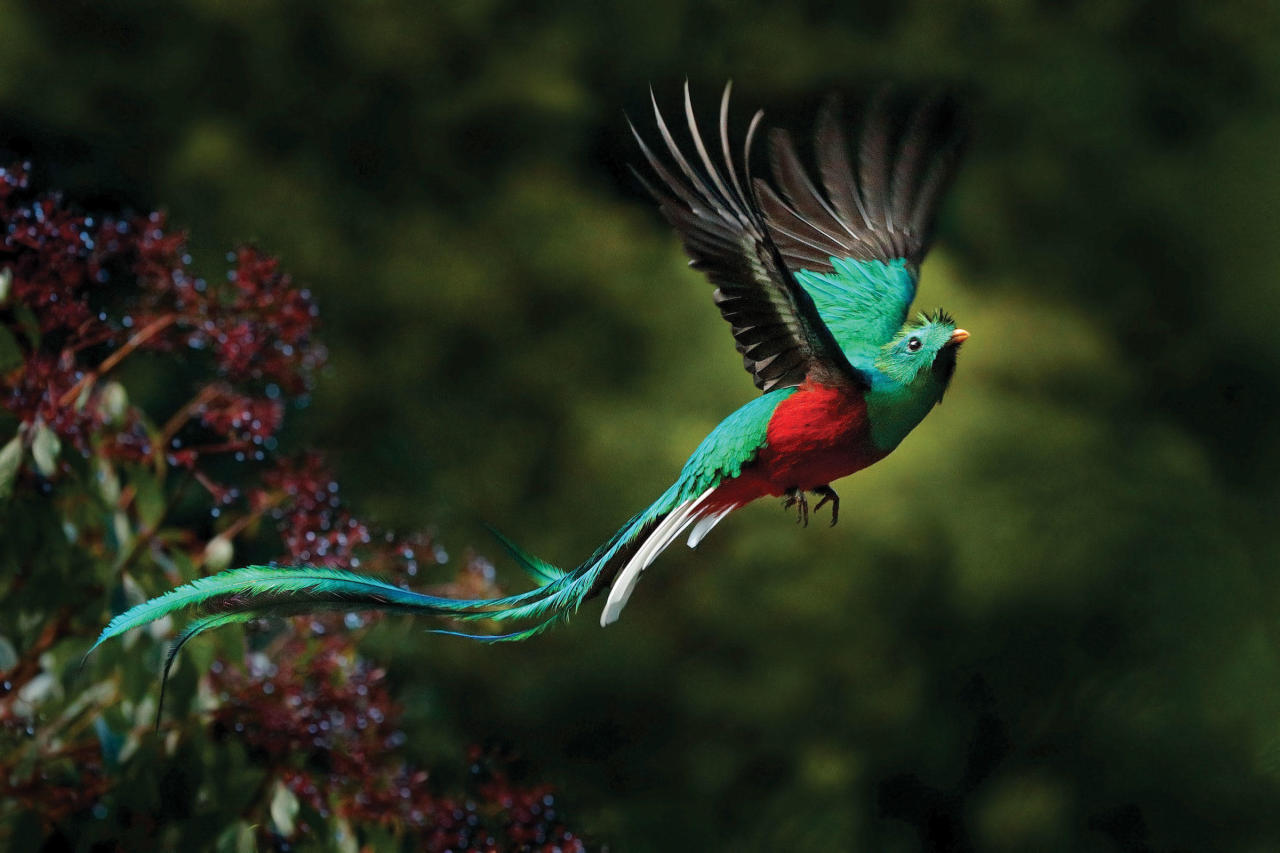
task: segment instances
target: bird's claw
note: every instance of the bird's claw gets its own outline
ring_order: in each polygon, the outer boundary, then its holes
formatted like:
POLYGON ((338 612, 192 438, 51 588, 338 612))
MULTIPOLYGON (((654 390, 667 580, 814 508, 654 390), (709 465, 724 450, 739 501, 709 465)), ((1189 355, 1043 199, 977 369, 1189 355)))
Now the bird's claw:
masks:
MULTIPOLYGON (((784 494, 782 504, 784 509, 789 509, 793 506, 797 506, 797 524, 807 527, 809 522, 810 507, 804 491, 797 487, 793 487, 784 494)), ((830 526, 835 526, 838 520, 840 497, 828 484, 809 491, 822 497, 812 508, 813 513, 830 502, 832 515, 830 526)))
POLYGON ((814 513, 824 505, 830 502, 831 506, 831 517, 830 526, 835 526, 838 520, 838 516, 840 499, 837 493, 828 485, 825 485, 813 490, 814 494, 821 495, 821 499, 813 508, 814 513))
POLYGON ((784 509, 789 509, 793 506, 797 506, 797 524, 808 527, 809 506, 803 490, 797 487, 793 487, 786 492, 782 504, 784 509))

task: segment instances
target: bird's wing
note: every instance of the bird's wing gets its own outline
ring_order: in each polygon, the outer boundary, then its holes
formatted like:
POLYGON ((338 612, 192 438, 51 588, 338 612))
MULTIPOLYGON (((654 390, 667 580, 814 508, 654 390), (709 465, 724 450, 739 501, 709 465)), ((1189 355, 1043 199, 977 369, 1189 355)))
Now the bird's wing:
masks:
POLYGON ((732 160, 727 129, 727 114, 731 85, 725 88, 720 107, 720 139, 723 170, 712 160, 694 119, 687 82, 684 101, 688 127, 699 166, 695 166, 680 150, 654 100, 653 109, 659 131, 676 168, 670 170, 631 127, 647 160, 664 187, 657 188, 645 181, 667 219, 679 232, 693 267, 704 272, 715 287, 714 301, 729 324, 745 367, 762 391, 798 386, 813 372, 831 378, 840 377, 866 387, 866 378, 852 367, 823 321, 811 297, 792 275, 768 232, 757 199, 749 192, 752 185, 747 159, 762 113, 754 115, 744 144, 742 177, 732 160))
POLYGON ((853 159, 840 120, 838 102, 831 98, 819 115, 815 138, 815 153, 822 186, 819 190, 802 165, 789 135, 781 129, 770 133, 772 170, 779 191, 757 178, 756 189, 769 233, 788 267, 813 298, 822 317, 845 350, 884 344, 901 328, 915 294, 919 265, 930 245, 939 201, 954 175, 965 136, 953 101, 945 97, 922 102, 898 121, 883 93, 868 108, 853 159))

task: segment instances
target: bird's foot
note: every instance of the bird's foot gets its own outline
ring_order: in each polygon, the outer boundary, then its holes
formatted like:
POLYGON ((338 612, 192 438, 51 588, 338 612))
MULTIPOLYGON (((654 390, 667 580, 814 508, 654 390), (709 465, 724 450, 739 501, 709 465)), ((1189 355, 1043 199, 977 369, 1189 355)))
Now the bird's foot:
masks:
POLYGON ((812 490, 814 494, 822 496, 820 501, 812 508, 815 513, 824 505, 830 502, 831 506, 831 517, 830 526, 835 526, 838 520, 838 516, 840 499, 837 493, 828 485, 825 485, 812 490))
POLYGON ((797 524, 808 527, 809 507, 808 502, 803 490, 798 487, 793 487, 785 493, 782 504, 784 509, 789 509, 793 506, 797 506, 797 524))

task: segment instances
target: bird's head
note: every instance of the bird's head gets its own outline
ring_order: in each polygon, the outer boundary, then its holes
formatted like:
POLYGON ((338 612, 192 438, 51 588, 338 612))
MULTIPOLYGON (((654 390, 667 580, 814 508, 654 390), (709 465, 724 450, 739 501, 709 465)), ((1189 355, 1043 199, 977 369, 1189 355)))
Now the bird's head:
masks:
POLYGON ((940 309, 931 315, 921 314, 904 325, 897 335, 882 347, 876 362, 877 367, 894 380, 907 387, 921 383, 938 386, 939 394, 946 389, 954 373, 958 348, 969 336, 968 332, 957 327, 952 317, 940 309))

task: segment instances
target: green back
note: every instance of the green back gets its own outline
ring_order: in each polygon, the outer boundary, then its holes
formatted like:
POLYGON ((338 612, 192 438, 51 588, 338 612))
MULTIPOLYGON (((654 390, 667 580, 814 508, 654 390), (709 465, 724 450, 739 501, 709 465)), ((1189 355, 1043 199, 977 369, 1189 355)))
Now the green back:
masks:
POLYGON ((848 358, 856 367, 865 368, 874 362, 878 349, 893 338, 905 322, 916 291, 917 276, 914 268, 904 257, 889 261, 831 257, 834 273, 824 273, 801 269, 795 273, 796 279, 813 299, 819 314, 848 358))
POLYGON ((750 401, 729 415, 707 435, 686 462, 678 479, 670 491, 674 499, 672 506, 699 495, 724 479, 738 476, 743 466, 754 459, 759 450, 765 445, 768 425, 777 406, 798 390, 793 387, 769 392, 750 401))

